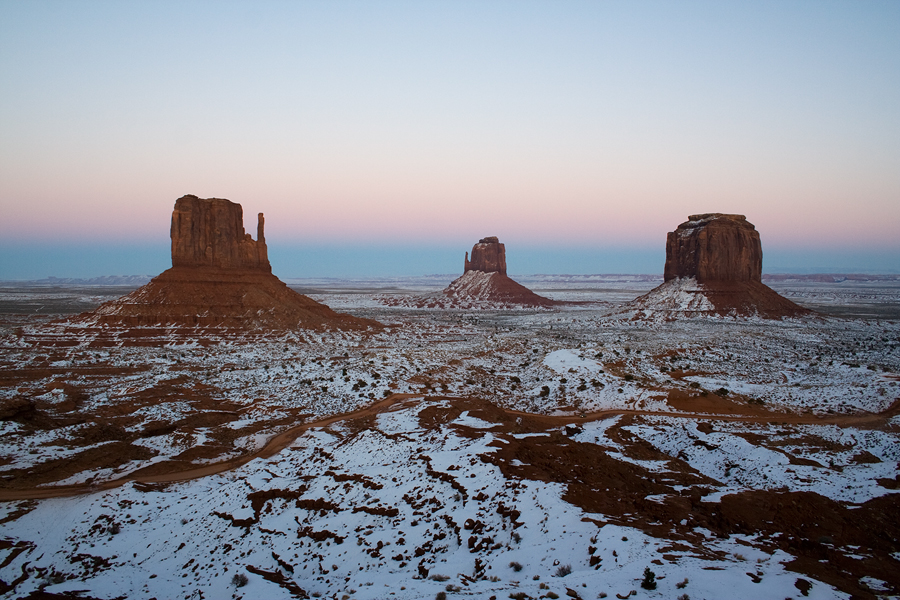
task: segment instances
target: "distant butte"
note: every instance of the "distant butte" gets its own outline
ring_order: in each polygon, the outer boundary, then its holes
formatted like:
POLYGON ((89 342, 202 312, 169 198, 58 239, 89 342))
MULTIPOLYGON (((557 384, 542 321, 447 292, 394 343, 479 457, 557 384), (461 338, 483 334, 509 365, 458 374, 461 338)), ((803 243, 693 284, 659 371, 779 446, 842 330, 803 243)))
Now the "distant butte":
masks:
POLYGON ((471 301, 532 307, 549 307, 555 303, 551 300, 536 294, 507 276, 505 245, 499 242, 498 237, 485 237, 472 247, 471 260, 466 252, 463 276, 453 281, 442 293, 457 303, 471 301))
POLYGON ((103 304, 94 311, 81 316, 81 320, 102 324, 132 326, 170 325, 256 329, 363 329, 382 326, 375 321, 338 313, 328 307, 292 290, 271 273, 264 233, 264 218, 261 212, 258 217, 257 241, 244 231, 242 206, 225 199, 201 199, 191 194, 176 200, 171 223, 171 250, 173 266, 142 287, 119 299, 103 304))
POLYGON ((812 312, 781 296, 761 282, 762 252, 759 234, 743 215, 716 213, 692 215, 674 231, 667 234, 664 283, 630 304, 642 311, 660 311, 737 316, 759 316, 765 318, 778 318, 798 316, 812 312))
POLYGON ((443 290, 425 295, 413 296, 387 295, 380 298, 381 302, 389 306, 404 306, 416 308, 449 309, 472 309, 531 308, 549 307, 557 303, 553 300, 540 296, 506 276, 507 269, 505 247, 496 236, 482 238, 472 249, 471 256, 466 252, 464 262, 464 273, 443 290))

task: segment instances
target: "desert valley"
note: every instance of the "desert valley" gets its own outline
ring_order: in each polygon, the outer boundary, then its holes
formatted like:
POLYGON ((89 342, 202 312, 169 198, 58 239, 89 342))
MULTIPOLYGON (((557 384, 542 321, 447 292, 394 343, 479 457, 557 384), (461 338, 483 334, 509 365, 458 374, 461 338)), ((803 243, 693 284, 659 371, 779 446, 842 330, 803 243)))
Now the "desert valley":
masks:
POLYGON ((244 231, 240 204, 187 196, 177 200, 172 219, 172 268, 151 280, 7 282, 0 290, 0 598, 323 598, 348 599, 515 598, 880 598, 900 595, 900 276, 764 276, 759 235, 743 215, 694 214, 668 235, 663 275, 507 275, 507 249, 497 236, 482 237, 460 261, 462 276, 280 280, 270 271, 261 213, 255 241, 244 231))

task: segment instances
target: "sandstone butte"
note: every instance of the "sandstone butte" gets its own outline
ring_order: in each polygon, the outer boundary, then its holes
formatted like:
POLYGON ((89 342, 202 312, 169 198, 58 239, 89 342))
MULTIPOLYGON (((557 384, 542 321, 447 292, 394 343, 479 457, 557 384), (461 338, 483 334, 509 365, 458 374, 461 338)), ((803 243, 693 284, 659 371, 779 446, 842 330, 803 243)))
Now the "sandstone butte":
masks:
POLYGON ((744 215, 714 213, 692 215, 674 231, 667 234, 664 283, 647 294, 634 301, 641 309, 680 309, 689 312, 704 312, 722 315, 758 316, 766 318, 779 318, 803 315, 812 312, 783 297, 761 282, 762 251, 759 233, 744 215))
POLYGON ((507 305, 517 305, 537 307, 548 307, 555 303, 551 300, 536 294, 507 276, 505 245, 499 242, 498 237, 484 237, 472 247, 471 260, 467 251, 464 263, 464 274, 443 290, 443 294, 454 300, 490 302, 507 305))
POLYGON ((80 316, 81 321, 120 326, 147 326, 168 325, 257 329, 362 329, 382 327, 378 322, 335 312, 328 307, 294 291, 272 274, 265 239, 263 213, 258 214, 257 241, 244 231, 242 206, 225 199, 203 199, 187 194, 176 201, 171 220, 171 249, 172 267, 151 280, 148 284, 117 300, 103 304, 94 311, 80 316))

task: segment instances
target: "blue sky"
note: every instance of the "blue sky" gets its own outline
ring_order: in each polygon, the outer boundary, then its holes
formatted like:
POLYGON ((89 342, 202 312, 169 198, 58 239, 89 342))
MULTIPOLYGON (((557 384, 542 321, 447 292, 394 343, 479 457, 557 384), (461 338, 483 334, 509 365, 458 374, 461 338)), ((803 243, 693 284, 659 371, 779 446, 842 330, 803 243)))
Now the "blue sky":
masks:
POLYGON ((241 202, 247 215, 265 211, 276 273, 286 277, 330 273, 411 274, 445 272, 480 236, 499 235, 519 272, 661 272, 665 235, 694 212, 744 213, 761 233, 767 268, 900 270, 900 2, 20 2, 2 1, 0 8, 0 179, 0 278, 137 273, 168 267, 168 221, 175 199, 187 193, 241 202))

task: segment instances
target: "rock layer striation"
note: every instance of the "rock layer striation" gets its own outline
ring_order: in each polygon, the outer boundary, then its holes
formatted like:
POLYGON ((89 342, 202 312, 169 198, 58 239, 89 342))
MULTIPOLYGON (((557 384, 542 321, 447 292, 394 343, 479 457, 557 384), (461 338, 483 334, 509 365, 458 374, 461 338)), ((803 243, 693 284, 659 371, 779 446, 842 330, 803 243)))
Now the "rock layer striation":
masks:
POLYGON ((759 234, 751 223, 742 215, 715 213, 688 216, 690 220, 679 225, 675 231, 667 234, 664 280, 669 281, 678 278, 694 278, 699 283, 726 281, 761 281, 762 261, 762 252, 759 234))
POLYGON ((499 242, 498 238, 494 236, 481 238, 478 243, 474 245, 471 253, 472 259, 469 261, 469 252, 466 253, 464 265, 464 274, 470 271, 479 271, 487 273, 497 272, 506 275, 507 269, 506 264, 505 245, 499 242))

